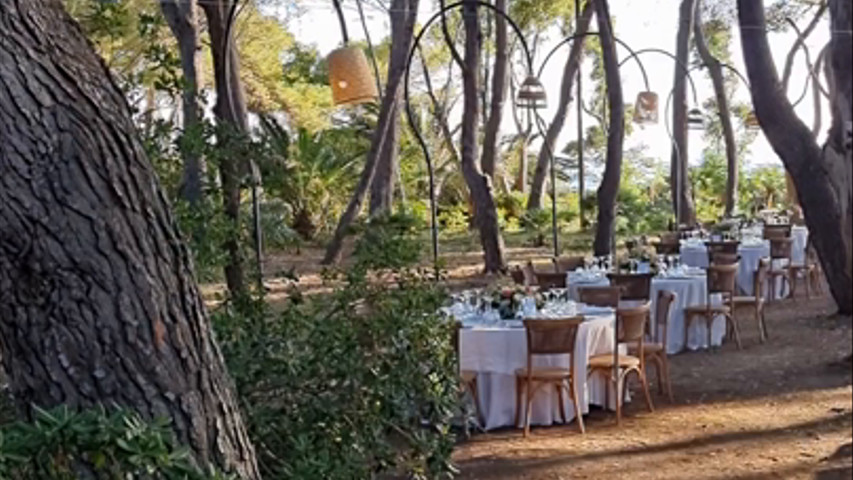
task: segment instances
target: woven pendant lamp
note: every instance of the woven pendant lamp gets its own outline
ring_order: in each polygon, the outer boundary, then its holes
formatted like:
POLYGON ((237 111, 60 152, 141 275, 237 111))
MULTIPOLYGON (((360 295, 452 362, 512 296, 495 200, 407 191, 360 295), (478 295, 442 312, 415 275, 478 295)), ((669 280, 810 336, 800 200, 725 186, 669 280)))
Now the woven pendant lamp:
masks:
POLYGON ((332 89, 334 105, 348 105, 372 102, 378 98, 378 91, 365 54, 358 46, 344 46, 331 52, 327 58, 330 85, 332 89))
POLYGON ((756 130, 760 129, 760 125, 757 117, 754 111, 750 111, 746 118, 744 122, 745 126, 748 130, 756 130))
POLYGON ((516 105, 521 108, 538 109, 542 109, 547 107, 547 96, 544 87, 536 76, 530 74, 520 86, 516 101, 516 105))
POLYGON ((687 125, 688 129, 695 130, 700 130, 704 129, 704 118, 701 111, 697 108, 692 108, 694 109, 689 110, 687 116, 687 125))
POLYGON ((633 118, 633 121, 638 124, 657 124, 659 119, 658 98, 657 93, 650 91, 644 91, 639 93, 636 100, 633 118))

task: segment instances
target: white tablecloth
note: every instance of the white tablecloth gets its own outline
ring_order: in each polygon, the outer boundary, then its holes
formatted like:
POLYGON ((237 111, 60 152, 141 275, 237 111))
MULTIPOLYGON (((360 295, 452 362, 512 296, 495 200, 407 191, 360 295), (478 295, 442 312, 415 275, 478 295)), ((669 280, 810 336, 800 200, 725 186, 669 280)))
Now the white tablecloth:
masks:
MULTIPOLYGON (((527 367, 526 331, 522 328, 513 328, 480 326, 461 330, 460 335, 460 365, 462 369, 477 372, 478 396, 486 430, 506 426, 512 426, 515 419, 515 373, 517 369, 527 367)), ((589 404, 603 405, 607 383, 600 374, 587 379, 587 366, 589 356, 612 352, 615 316, 611 314, 591 317, 579 326, 575 351, 578 356, 574 373, 577 383, 579 402, 583 413, 588 413, 589 404)), ((532 407, 531 425, 546 425, 560 421, 556 392, 549 388, 538 391, 532 407)), ((569 366, 569 355, 533 358, 535 363, 542 366, 569 366)), ((570 396, 564 395, 568 422, 576 416, 570 396)), ((610 395, 611 402, 615 407, 614 395, 610 395)))
MULTIPOLYGON (((656 302, 659 290, 667 290, 673 292, 676 296, 671 308, 671 314, 668 325, 666 350, 668 354, 678 353, 686 348, 693 350, 709 347, 708 335, 704 320, 698 318, 694 320, 688 333, 687 346, 684 339, 685 325, 684 307, 706 303, 706 296, 707 282, 705 277, 671 278, 654 277, 651 284, 652 315, 651 321, 653 329, 658 328, 655 322, 656 302)), ((721 345, 726 331, 725 320, 724 316, 717 316, 712 323, 710 345, 717 346, 721 345)), ((713 298, 712 301, 719 302, 720 298, 713 298)))
POLYGON ((791 233, 792 241, 792 262, 797 265, 801 265, 804 263, 806 256, 806 251, 805 253, 808 237, 808 229, 804 226, 794 225, 791 233))
MULTIPOLYGON (((739 264, 737 283, 740 290, 747 295, 752 295, 754 278, 754 273, 757 269, 760 258, 768 258, 770 254, 770 246, 768 241, 764 241, 759 245, 739 245, 738 252, 741 258, 739 264)), ((681 263, 689 266, 707 268, 708 264, 708 258, 707 247, 704 245, 688 245, 686 244, 681 246, 681 263)))

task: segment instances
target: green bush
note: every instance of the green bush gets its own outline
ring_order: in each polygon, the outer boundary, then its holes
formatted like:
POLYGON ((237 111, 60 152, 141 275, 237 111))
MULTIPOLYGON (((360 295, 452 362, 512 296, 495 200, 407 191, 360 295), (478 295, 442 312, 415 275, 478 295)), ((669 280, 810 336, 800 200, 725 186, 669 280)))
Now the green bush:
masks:
POLYGON ((158 420, 146 424, 137 414, 121 411, 89 410, 75 413, 64 406, 50 411, 36 409, 33 423, 17 422, 0 427, 0 479, 29 480, 71 480, 80 478, 111 479, 190 480, 221 479, 227 478, 214 472, 202 472, 194 466, 187 450, 176 446, 168 420, 158 420))
POLYGON ((447 294, 424 274, 403 268, 386 260, 411 245, 406 238, 410 227, 404 219, 391 219, 369 226, 357 248, 357 264, 342 277, 343 282, 332 293, 303 298, 295 289, 281 311, 275 314, 260 300, 241 305, 229 304, 214 314, 214 326, 227 363, 235 381, 248 427, 266 478, 285 479, 361 479, 383 474, 402 475, 408 478, 439 478, 451 471, 450 457, 455 439, 449 426, 457 405, 458 395, 451 338, 453 326, 437 313, 447 294))

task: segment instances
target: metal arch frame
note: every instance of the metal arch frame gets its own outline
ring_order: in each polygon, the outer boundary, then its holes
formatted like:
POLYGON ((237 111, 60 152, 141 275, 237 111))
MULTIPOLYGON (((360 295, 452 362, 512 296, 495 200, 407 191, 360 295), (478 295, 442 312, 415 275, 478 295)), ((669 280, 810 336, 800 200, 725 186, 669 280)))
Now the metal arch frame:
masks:
POLYGON ((665 55, 674 61, 681 69, 687 78, 690 84, 693 97, 694 103, 698 104, 698 96, 695 84, 690 73, 693 70, 689 66, 680 61, 675 55, 663 49, 652 47, 638 50, 632 53, 618 64, 620 68, 628 61, 632 58, 636 58, 643 54, 654 53, 665 55))
MULTIPOLYGON (((552 238, 555 260, 559 255, 558 232, 557 221, 555 156, 553 150, 546 140, 544 125, 545 123, 539 112, 534 110, 536 118, 536 122, 539 133, 543 140, 543 145, 547 150, 550 160, 550 171, 552 219, 552 238)), ((544 70, 549 61, 558 50, 565 45, 580 38, 585 38, 589 36, 601 37, 601 32, 594 31, 590 32, 589 31, 565 37, 550 50, 541 63, 537 72, 537 78, 541 77, 544 70)), ((647 73, 645 67, 635 51, 626 43, 614 35, 611 35, 612 39, 631 53, 626 59, 634 58, 642 74, 645 87, 647 91, 651 91, 647 73)), ((579 138, 579 148, 582 148, 583 139, 579 138)), ((625 61, 619 63, 617 69, 621 68, 625 61)), ((583 101, 579 97, 578 102, 583 101)), ((582 197, 578 201, 583 201, 582 197)))
POLYGON ((429 179, 430 214, 431 220, 431 235, 434 266, 438 266, 438 237, 437 208, 435 194, 435 187, 434 168, 427 144, 415 120, 411 107, 409 82, 411 69, 415 53, 424 35, 435 22, 447 12, 459 8, 472 5, 486 8, 499 15, 510 25, 520 42, 525 56, 529 75, 533 75, 533 64, 531 52, 521 30, 508 14, 498 9, 493 5, 481 0, 463 0, 446 5, 435 13, 425 22, 416 36, 408 53, 404 77, 404 101, 408 123, 418 142, 424 155, 427 166, 429 179))

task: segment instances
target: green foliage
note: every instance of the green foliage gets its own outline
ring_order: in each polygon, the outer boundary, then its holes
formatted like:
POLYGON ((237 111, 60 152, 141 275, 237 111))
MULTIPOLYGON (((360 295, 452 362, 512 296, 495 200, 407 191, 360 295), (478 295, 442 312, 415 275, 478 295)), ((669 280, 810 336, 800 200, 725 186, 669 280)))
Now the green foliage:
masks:
POLYGON ((454 442, 449 423, 457 406, 458 388, 451 337, 453 325, 437 313, 447 295, 440 286, 422 274, 400 267, 400 250, 413 247, 401 232, 411 232, 407 219, 393 218, 373 224, 357 248, 358 261, 332 293, 303 298, 294 287, 281 313, 274 313, 261 301, 228 305, 214 314, 214 327, 230 371, 236 383, 245 418, 265 477, 280 479, 360 479, 385 474, 400 475, 410 478, 441 478, 453 469, 449 461, 454 442))
POLYGON ((358 240, 354 250, 357 266, 364 269, 399 269, 409 265, 415 265, 420 259, 420 241, 416 236, 419 223, 415 217, 401 214, 391 216, 372 218, 368 224, 365 232, 358 240))
POLYGON ((168 420, 159 419, 149 423, 144 421, 136 414, 123 411, 107 412, 103 409, 74 412, 64 406, 48 411, 35 407, 35 417, 32 423, 20 422, 5 425, 0 428, 0 479, 29 480, 71 480, 79 478, 112 479, 137 478, 141 479, 190 480, 225 479, 222 475, 212 472, 202 472, 195 467, 187 450, 176 446, 168 420))

